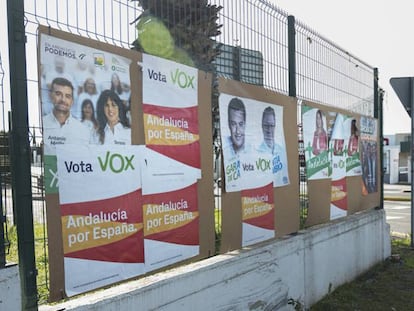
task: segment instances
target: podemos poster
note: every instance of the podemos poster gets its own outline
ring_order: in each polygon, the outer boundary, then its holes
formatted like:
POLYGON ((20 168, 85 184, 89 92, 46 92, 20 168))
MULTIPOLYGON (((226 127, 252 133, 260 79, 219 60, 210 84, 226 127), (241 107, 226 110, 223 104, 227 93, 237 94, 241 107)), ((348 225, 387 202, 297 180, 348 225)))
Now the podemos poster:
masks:
POLYGON ((306 105, 302 105, 302 118, 304 149, 306 164, 307 179, 312 180, 329 178, 330 161, 329 157, 328 144, 327 119, 324 111, 306 105))
POLYGON ((58 193, 58 177, 56 165, 56 146, 68 144, 87 145, 91 144, 98 145, 116 144, 121 145, 131 145, 130 114, 130 103, 131 91, 129 69, 131 61, 124 57, 41 33, 39 43, 39 78, 43 133, 45 173, 45 194, 58 193), (112 107, 105 108, 109 101, 112 107))

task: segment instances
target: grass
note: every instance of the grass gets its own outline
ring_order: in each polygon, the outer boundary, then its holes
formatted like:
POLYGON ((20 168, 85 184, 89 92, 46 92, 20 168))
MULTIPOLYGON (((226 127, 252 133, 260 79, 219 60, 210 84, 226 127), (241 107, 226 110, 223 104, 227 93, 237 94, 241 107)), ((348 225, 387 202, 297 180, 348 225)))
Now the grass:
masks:
POLYGON ((215 209, 215 255, 219 254, 220 253, 221 237, 221 209, 215 209))
POLYGON ((393 238, 392 243, 392 257, 381 263, 380 263, 362 275, 354 281, 340 287, 310 308, 313 311, 342 311, 389 310, 414 310, 414 251, 410 246, 410 239, 408 238, 393 238))

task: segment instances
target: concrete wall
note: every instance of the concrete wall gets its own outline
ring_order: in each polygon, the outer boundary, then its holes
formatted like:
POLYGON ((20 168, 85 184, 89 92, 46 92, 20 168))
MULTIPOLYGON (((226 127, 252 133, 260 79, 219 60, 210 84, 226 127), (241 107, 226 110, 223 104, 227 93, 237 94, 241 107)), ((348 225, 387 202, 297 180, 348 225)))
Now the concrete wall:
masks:
POLYGON ((19 269, 17 265, 10 265, 0 269, 0 310, 20 310, 22 305, 21 304, 21 293, 19 273, 19 269))
POLYGON ((388 257, 391 252, 389 226, 385 221, 385 212, 381 210, 369 210, 323 225, 299 232, 298 234, 250 248, 225 254, 149 276, 80 297, 52 306, 39 306, 40 311, 53 310, 158 310, 162 311, 191 310, 293 310, 293 306, 288 304, 288 300, 301 303, 302 306, 309 307, 338 286, 353 279, 377 263, 388 257))

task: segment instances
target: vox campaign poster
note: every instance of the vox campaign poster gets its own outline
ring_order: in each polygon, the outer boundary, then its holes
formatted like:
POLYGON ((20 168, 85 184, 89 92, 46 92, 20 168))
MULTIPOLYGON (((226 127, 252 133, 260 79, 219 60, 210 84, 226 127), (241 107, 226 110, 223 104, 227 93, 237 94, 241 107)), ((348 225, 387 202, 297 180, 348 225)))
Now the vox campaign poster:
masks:
POLYGON ((269 183, 268 185, 258 188, 241 191, 242 209, 242 245, 243 247, 264 241, 275 237, 274 212, 273 184, 269 183))
POLYGON ((57 165, 59 176, 59 194, 61 214, 64 260, 65 284, 66 295, 70 296, 78 294, 139 275, 145 272, 144 258, 142 201, 140 168, 141 146, 86 146, 61 145, 56 147, 57 165))
POLYGON ((344 125, 345 116, 340 113, 336 113, 333 119, 334 120, 330 136, 329 144, 330 148, 331 164, 332 169, 331 176, 331 193, 330 216, 331 220, 342 217, 347 216, 347 194, 346 171, 346 150, 345 139, 347 136, 344 125))
POLYGON ((227 192, 231 192, 255 188, 262 185, 264 179, 271 178, 274 187, 281 187, 289 184, 288 166, 283 125, 283 107, 276 105, 255 100, 250 98, 238 97, 229 94, 221 93, 219 98, 220 120, 220 127, 225 177, 225 188, 227 192))
POLYGON ((377 120, 373 118, 362 116, 360 120, 361 136, 361 146, 362 152, 361 156, 362 160, 362 165, 363 193, 374 193, 378 191, 378 183, 377 178, 378 164, 377 145, 378 137, 377 120))
POLYGON ((146 271, 151 271, 199 255, 199 219, 197 189, 197 183, 196 179, 189 179, 180 183, 175 183, 175 189, 170 188, 170 191, 164 191, 160 193, 150 190, 148 194, 143 196, 143 219, 146 271))
POLYGON ((143 54, 143 106, 144 120, 145 142, 147 147, 164 155, 169 158, 169 161, 177 161, 183 163, 193 169, 197 176, 201 177, 199 134, 198 119, 198 71, 194 68, 147 54, 143 54))
POLYGON ((362 175, 362 170, 360 156, 360 140, 359 119, 349 116, 345 116, 344 121, 344 127, 346 135, 345 136, 345 142, 347 142, 345 151, 346 153, 346 170, 347 176, 358 176, 362 175))
POLYGON ((127 114, 129 110, 130 86, 130 80, 129 69, 131 61, 125 57, 55 37, 44 33, 40 33, 38 58, 39 67, 39 91, 41 106, 45 163, 45 188, 47 194, 58 192, 58 180, 56 168, 56 146, 67 144, 85 145, 92 144, 130 144, 131 136, 127 114), (118 120, 111 131, 107 130, 110 117, 102 108, 109 97, 118 107, 118 120))
POLYGON ((172 191, 178 189, 183 185, 187 185, 190 183, 196 182, 198 175, 194 174, 194 170, 190 167, 180 162, 175 161, 171 161, 171 159, 147 147, 143 147, 143 155, 141 163, 141 171, 143 183, 142 186, 142 192, 144 195, 149 194, 154 194, 172 191))
POLYGON ((328 143, 327 120, 325 112, 320 109, 312 107, 306 105, 302 105, 302 123, 304 147, 305 159, 306 163, 307 179, 312 180, 329 178, 329 171, 330 163, 328 147, 328 143))

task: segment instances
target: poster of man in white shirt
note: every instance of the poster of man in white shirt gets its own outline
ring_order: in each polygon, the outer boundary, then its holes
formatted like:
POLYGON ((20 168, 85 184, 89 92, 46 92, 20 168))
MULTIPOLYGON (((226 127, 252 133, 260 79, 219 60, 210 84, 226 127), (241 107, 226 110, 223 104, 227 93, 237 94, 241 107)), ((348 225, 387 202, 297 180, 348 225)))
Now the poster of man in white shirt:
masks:
POLYGON ((283 126, 283 106, 276 105, 244 97, 237 97, 230 94, 221 93, 219 101, 220 113, 220 124, 226 191, 231 192, 255 188, 262 185, 263 181, 268 179, 273 181, 273 187, 285 186, 289 184, 288 166, 283 126))
POLYGON ((73 94, 74 90, 72 83, 65 78, 57 77, 51 83, 51 89, 52 111, 43 117, 43 125, 44 151, 45 155, 55 155, 55 151, 56 145, 67 144, 89 144, 91 135, 90 129, 85 125, 71 115, 71 110, 74 100, 73 94))

